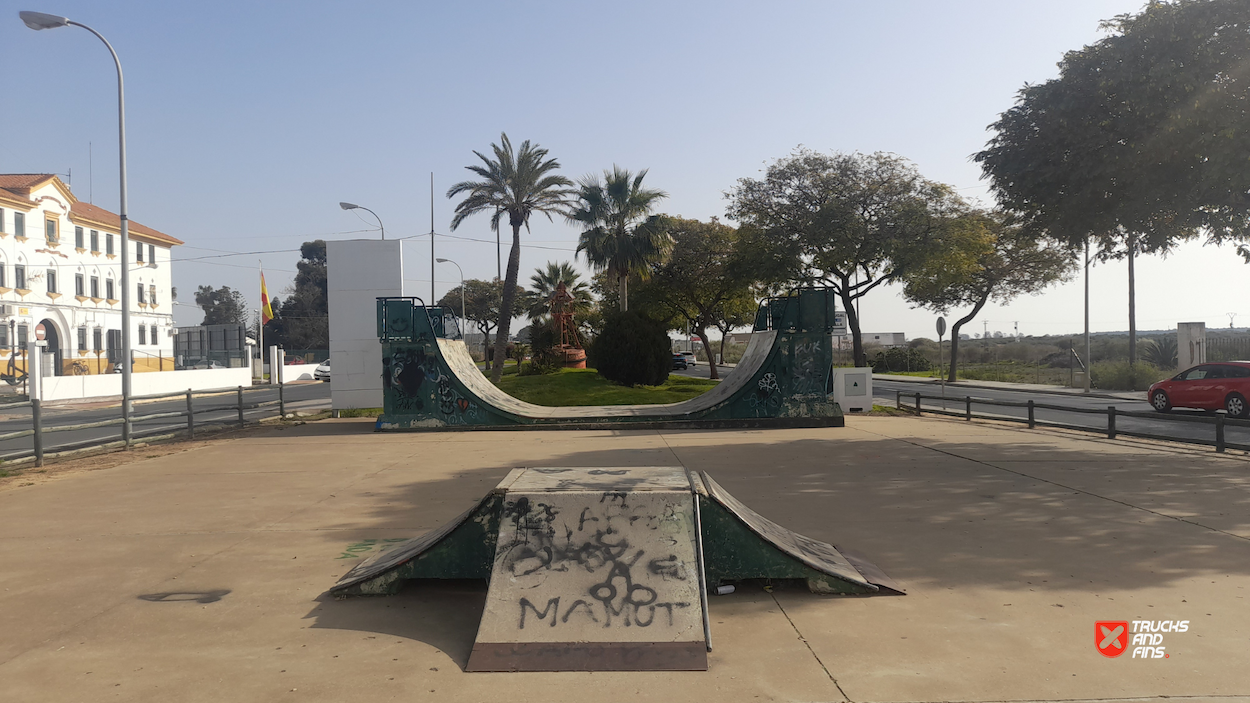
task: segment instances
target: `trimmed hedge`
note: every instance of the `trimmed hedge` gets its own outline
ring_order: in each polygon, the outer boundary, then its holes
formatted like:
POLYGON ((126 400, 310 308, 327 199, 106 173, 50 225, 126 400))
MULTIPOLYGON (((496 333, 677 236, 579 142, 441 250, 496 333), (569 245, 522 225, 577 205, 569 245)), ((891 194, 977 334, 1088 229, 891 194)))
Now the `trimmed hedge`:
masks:
POLYGON ((663 325, 633 311, 614 314, 607 318, 603 329, 592 345, 593 363, 599 374, 610 381, 630 387, 640 385, 656 386, 665 382, 672 367, 673 359, 669 337, 663 325))

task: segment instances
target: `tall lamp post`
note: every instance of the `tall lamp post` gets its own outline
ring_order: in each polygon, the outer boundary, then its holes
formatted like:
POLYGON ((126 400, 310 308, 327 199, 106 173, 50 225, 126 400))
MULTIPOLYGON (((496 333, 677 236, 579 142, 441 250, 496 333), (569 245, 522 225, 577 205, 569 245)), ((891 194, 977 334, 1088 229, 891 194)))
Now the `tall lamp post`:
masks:
POLYGON ((381 231, 381 236, 382 240, 385 240, 385 233, 384 226, 379 216, 375 212, 368 208, 347 202, 340 202, 339 205, 344 210, 362 209, 371 213, 378 220, 381 231))
POLYGON ((71 25, 86 29, 102 41, 108 49, 115 63, 118 79, 120 204, 119 208, 121 252, 121 284, 122 328, 121 332, 123 361, 122 372, 122 391, 123 439, 129 447, 131 431, 132 364, 131 355, 128 223, 127 175, 124 86, 122 69, 118 56, 109 42, 97 31, 85 25, 60 16, 30 11, 20 11, 19 18, 32 30, 52 29, 71 25))
POLYGON ((451 260, 443 258, 436 258, 437 263, 450 263, 456 267, 460 274, 460 282, 462 300, 461 329, 461 337, 464 338, 465 326, 467 321, 465 315, 466 304, 465 299, 466 293, 464 285, 464 281, 463 272, 460 266, 455 262, 451 260))

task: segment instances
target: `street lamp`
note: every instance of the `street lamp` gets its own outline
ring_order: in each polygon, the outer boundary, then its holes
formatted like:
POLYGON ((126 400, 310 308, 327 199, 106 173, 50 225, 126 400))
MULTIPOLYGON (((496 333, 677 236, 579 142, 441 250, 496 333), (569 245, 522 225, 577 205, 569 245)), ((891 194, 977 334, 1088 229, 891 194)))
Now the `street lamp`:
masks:
POLYGON ((346 202, 340 202, 339 205, 344 210, 362 209, 371 213, 378 220, 381 231, 382 240, 385 240, 385 233, 384 226, 379 216, 369 208, 346 202))
POLYGON ((118 79, 119 143, 120 203, 119 213, 120 223, 121 259, 122 351, 123 357, 122 386, 123 439, 129 447, 131 431, 132 359, 130 329, 130 307, 127 178, 126 142, 123 75, 119 59, 111 44, 97 31, 85 25, 60 16, 30 11, 20 11, 19 18, 32 30, 52 29, 71 25, 86 29, 102 41, 110 52, 115 63, 118 79))
POLYGON ((464 338, 464 327, 467 321, 465 315, 465 311, 466 307, 465 300, 466 291, 465 290, 463 272, 460 266, 455 262, 451 260, 443 258, 436 258, 437 263, 450 263, 456 267, 460 273, 461 283, 462 310, 461 321, 461 337, 464 338))

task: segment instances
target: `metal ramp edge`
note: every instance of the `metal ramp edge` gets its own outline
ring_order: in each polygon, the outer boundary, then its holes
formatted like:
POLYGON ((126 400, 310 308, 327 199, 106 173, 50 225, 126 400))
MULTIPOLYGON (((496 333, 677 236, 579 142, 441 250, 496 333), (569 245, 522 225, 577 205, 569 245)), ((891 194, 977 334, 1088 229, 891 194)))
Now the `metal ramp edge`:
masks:
POLYGON ((844 552, 830 544, 809 538, 781 526, 750 509, 703 472, 699 491, 703 507, 702 530, 706 577, 710 589, 718 583, 760 578, 786 578, 805 579, 812 592, 850 595, 873 593, 902 595, 906 592, 874 564, 859 554, 844 552))

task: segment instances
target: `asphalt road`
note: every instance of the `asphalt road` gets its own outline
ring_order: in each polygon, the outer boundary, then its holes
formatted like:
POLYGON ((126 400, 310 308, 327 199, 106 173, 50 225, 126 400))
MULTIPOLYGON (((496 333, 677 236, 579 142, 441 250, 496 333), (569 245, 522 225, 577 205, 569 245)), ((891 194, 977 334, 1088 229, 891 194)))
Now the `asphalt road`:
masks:
MULTIPOLYGON (((73 405, 45 406, 43 410, 44 452, 51 453, 118 440, 121 434, 121 424, 90 429, 48 432, 49 428, 120 418, 120 403, 112 403, 104 407, 94 403, 87 405, 73 405)), ((301 382, 286 384, 284 392, 287 413, 312 412, 329 408, 330 388, 329 383, 301 382)), ((236 423, 238 418, 236 393, 194 398, 196 427, 236 423)), ((244 419, 251 422, 277 415, 279 406, 248 407, 279 398, 276 387, 265 385, 244 392, 244 419)), ((133 438, 164 434, 186 428, 186 417, 166 417, 134 423, 133 438)), ((0 433, 31 429, 30 408, 5 409, 0 404, 0 433)), ((180 397, 169 400, 135 402, 134 416, 186 410, 185 399, 180 397)), ((0 441, 0 461, 30 455, 33 451, 33 436, 0 441)))
MULTIPOLYGON (((1168 414, 1154 413, 1143 392, 1138 400, 978 388, 948 386, 946 409, 962 413, 965 409, 964 396, 973 397, 973 414, 990 414, 1027 419, 1027 408, 992 406, 976 403, 980 399, 1042 403, 1076 409, 1098 410, 1098 415, 1065 410, 1035 409, 1035 419, 1039 422, 1054 422, 1106 432, 1108 406, 1115 406, 1117 411, 1150 412, 1159 419, 1116 416, 1117 431, 1147 433, 1164 438, 1215 441, 1214 425, 1168 420, 1172 417, 1212 418, 1210 414, 1201 411, 1175 410, 1168 414)), ((873 379, 874 399, 878 405, 895 406, 897 391, 904 391, 903 406, 914 407, 914 399, 908 400, 905 394, 941 395, 940 386, 924 382, 910 382, 873 379)), ((1227 426, 1226 442, 1250 445, 1250 428, 1227 426)), ((943 409, 943 401, 922 399, 921 408, 943 409)))
MULTIPOLYGON (((708 364, 700 362, 694 366, 683 369, 675 369, 670 372, 673 375, 678 375, 696 378, 710 379, 710 368, 708 364)), ((726 375, 734 369, 734 366, 718 365, 718 372, 720 379, 724 379, 726 375)))

